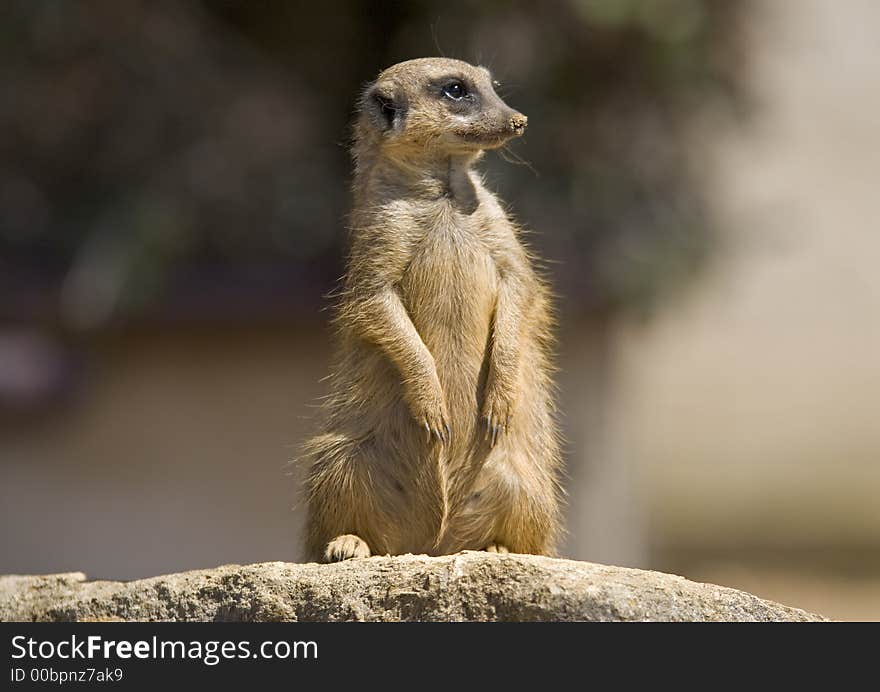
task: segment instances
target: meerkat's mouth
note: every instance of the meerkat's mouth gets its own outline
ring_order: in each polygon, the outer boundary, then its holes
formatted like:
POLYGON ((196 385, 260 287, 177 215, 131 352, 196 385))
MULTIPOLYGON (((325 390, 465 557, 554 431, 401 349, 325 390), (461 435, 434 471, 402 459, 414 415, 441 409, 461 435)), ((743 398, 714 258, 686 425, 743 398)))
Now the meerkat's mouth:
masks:
POLYGON ((513 132, 508 131, 499 133, 479 133, 469 132, 457 133, 458 140, 466 144, 481 149, 493 149, 502 147, 511 140, 521 135, 523 131, 517 132, 513 132))

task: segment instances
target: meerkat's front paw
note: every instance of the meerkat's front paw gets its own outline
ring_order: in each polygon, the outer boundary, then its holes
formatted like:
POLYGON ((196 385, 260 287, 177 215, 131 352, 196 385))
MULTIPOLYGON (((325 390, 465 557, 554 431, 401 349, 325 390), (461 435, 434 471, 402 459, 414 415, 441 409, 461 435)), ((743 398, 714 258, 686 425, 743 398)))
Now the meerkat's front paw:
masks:
POLYGON ((370 549, 367 543, 357 535, 349 534, 345 534, 337 537, 328 543, 324 556, 324 562, 336 562, 354 558, 361 558, 370 557, 371 553, 370 549))
POLYGON ((498 387, 489 387, 487 391, 482 411, 481 418, 485 425, 485 439, 490 440, 493 448, 500 434, 509 430, 510 422, 513 412, 513 397, 507 392, 498 387))
POLYGON ((434 386, 426 391, 420 391, 413 396, 410 401, 410 408, 418 425, 423 428, 428 439, 434 438, 444 444, 448 442, 451 436, 451 430, 442 390, 438 380, 434 386))
POLYGON ((497 543, 493 543, 488 545, 485 549, 485 551, 490 553, 507 554, 509 553, 509 549, 502 544, 497 543))

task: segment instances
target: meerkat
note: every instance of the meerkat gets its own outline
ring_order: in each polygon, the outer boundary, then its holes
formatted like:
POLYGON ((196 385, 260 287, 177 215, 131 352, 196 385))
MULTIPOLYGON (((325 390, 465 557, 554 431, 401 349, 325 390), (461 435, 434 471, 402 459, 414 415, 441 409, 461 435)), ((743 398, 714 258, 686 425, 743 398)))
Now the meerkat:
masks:
POLYGON ((354 131, 350 254, 334 317, 337 351, 321 413, 321 432, 306 443, 306 549, 310 558, 330 562, 379 554, 449 554, 466 549, 553 555, 560 530, 560 450, 555 418, 551 360, 553 324, 548 290, 519 237, 521 233, 473 167, 483 154, 523 134, 528 119, 501 101, 489 70, 453 59, 425 58, 400 63, 383 71, 361 96, 354 131))

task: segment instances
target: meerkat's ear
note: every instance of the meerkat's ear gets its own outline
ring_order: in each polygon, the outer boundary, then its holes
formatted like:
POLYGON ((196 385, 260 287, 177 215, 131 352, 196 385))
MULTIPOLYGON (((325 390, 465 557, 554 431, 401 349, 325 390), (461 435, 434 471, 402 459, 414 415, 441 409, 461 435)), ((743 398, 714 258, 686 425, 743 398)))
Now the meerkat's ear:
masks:
POLYGON ((376 83, 366 89, 362 102, 362 108, 376 127, 383 132, 402 129, 405 116, 405 103, 395 92, 393 85, 376 83))

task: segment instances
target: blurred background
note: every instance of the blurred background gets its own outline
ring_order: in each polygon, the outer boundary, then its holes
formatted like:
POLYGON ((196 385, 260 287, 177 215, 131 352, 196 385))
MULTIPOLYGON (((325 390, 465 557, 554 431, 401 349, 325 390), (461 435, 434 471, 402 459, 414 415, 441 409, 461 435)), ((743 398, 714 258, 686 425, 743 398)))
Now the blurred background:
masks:
POLYGON ((558 296, 561 400, 569 494, 565 556, 668 571, 736 587, 837 618, 880 619, 880 242, 877 186, 880 161, 880 61, 876 38, 880 7, 869 0, 756 3, 745 0, 553 0, 540 5, 519 1, 322 2, 9 0, 0 29, 0 574, 84 570, 93 578, 127 579, 225 563, 299 559, 297 482, 286 466, 309 431, 330 355, 325 298, 343 273, 350 174, 347 146, 355 95, 383 68, 410 57, 443 54, 492 67, 507 101, 530 116, 529 132, 504 159, 492 153, 483 164, 490 183, 529 229, 558 296))

